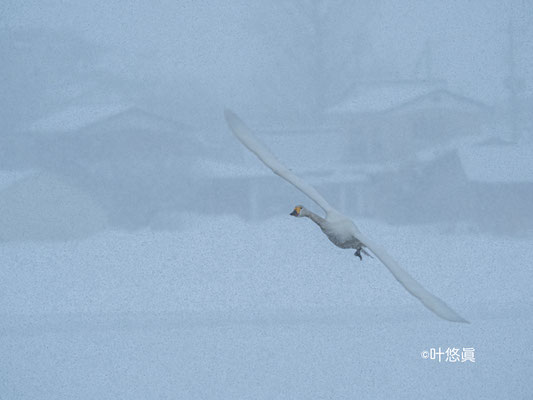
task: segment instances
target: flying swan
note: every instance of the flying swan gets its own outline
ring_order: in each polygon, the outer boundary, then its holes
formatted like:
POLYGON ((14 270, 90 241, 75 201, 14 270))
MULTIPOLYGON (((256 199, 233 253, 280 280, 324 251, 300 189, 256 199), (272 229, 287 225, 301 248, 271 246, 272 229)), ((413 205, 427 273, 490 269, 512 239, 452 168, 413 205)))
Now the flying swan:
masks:
POLYGON ((343 215, 329 204, 316 189, 291 172, 254 136, 252 132, 238 116, 226 108, 225 115, 227 123, 238 140, 253 153, 277 175, 289 182, 306 195, 324 210, 326 214, 325 219, 300 205, 295 206, 290 215, 297 217, 307 217, 317 224, 331 242, 342 249, 356 249, 355 255, 362 259, 361 253, 370 256, 366 249, 370 250, 389 270, 400 284, 411 294, 417 298, 430 310, 440 317, 449 321, 469 323, 440 299, 429 292, 423 287, 410 275, 397 264, 391 256, 372 241, 361 233, 352 220, 343 215))

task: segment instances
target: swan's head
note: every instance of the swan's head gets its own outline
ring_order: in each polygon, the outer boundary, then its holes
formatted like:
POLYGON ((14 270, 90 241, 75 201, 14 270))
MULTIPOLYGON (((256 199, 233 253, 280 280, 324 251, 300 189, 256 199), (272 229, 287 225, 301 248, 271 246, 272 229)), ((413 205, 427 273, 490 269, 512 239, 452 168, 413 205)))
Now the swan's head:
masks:
POLYGON ((301 213, 304 208, 304 207, 300 205, 296 205, 298 206, 295 206, 293 211, 289 214, 296 217, 298 217, 302 216, 301 213))

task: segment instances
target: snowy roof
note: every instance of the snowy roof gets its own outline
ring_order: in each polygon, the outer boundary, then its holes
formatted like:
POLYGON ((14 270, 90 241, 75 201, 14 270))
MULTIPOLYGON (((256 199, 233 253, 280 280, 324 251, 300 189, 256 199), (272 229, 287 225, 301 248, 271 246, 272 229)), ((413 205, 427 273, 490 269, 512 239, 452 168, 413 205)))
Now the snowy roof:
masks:
POLYGON ((174 134, 181 131, 192 132, 194 129, 182 123, 177 122, 171 119, 153 113, 137 107, 129 107, 125 109, 89 124, 82 130, 89 131, 95 130, 99 132, 107 130, 143 130, 156 131, 160 133, 164 132, 174 134))
POLYGON ((105 119, 118 114, 130 108, 128 104, 100 104, 98 105, 87 105, 83 106, 77 105, 69 106, 57 112, 42 118, 30 124, 28 128, 29 132, 44 133, 60 133, 78 130, 98 121, 105 119))
POLYGON ((134 128, 162 131, 170 131, 175 132, 179 130, 192 130, 192 128, 169 119, 149 112, 137 107, 122 103, 114 103, 110 104, 73 105, 65 108, 60 111, 38 120, 30 124, 27 130, 34 133, 45 134, 59 134, 94 128, 101 132, 105 126, 111 129, 130 128, 134 128))
POLYGON ((388 85, 378 85, 374 86, 368 85, 356 89, 354 93, 336 105, 326 111, 331 114, 360 113, 370 113, 390 111, 410 106, 420 105, 424 106, 429 105, 451 105, 460 104, 462 108, 467 104, 478 109, 484 107, 484 104, 473 99, 427 84, 392 84, 388 85))
POLYGON ((428 92, 402 103, 394 107, 387 109, 388 112, 400 111, 404 109, 421 109, 433 107, 436 107, 452 109, 458 109, 464 112, 466 111, 475 113, 488 111, 489 107, 485 104, 477 100, 455 93, 443 89, 439 89, 428 92))
POLYGON ((526 144, 500 145, 479 145, 461 149, 459 151, 461 162, 468 178, 474 181, 487 182, 533 182, 533 143, 526 144))
POLYGON ((380 86, 378 87, 368 87, 358 91, 355 95, 348 98, 336 105, 328 109, 328 112, 333 114, 377 112, 392 108, 420 96, 429 92, 428 88, 419 87, 391 86, 386 87, 380 86))

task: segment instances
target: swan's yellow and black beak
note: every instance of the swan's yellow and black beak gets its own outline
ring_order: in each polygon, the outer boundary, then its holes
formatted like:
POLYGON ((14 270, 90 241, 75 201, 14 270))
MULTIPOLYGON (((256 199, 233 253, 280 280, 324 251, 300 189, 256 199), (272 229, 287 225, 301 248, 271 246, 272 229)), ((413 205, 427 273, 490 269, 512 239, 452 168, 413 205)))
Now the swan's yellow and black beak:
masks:
POLYGON ((289 214, 292 216, 298 217, 301 211, 302 207, 300 206, 296 206, 292 212, 289 214))

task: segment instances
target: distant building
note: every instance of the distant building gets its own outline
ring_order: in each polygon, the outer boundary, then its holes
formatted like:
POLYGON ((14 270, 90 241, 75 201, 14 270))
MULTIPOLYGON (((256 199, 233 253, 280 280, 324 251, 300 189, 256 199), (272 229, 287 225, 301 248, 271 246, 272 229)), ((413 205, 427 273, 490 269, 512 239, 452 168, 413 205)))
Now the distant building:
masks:
POLYGON ((404 163, 397 168, 372 174, 364 187, 354 187, 348 190, 353 192, 359 190, 363 197, 362 216, 385 220, 393 224, 410 224, 441 223, 452 226, 466 224, 470 229, 498 234, 520 234, 533 231, 533 146, 524 143, 520 146, 496 142, 494 138, 487 141, 469 144, 462 142, 434 152, 434 156, 420 156, 418 162, 404 163))
MULTIPOLYGON (((484 132, 490 108, 484 104, 442 88, 442 82, 405 81, 382 84, 358 84, 344 100, 328 110, 326 122, 323 127, 266 129, 254 128, 276 155, 300 175, 326 193, 331 202, 352 215, 383 219, 397 223, 419 223, 449 220, 451 212, 459 217, 461 213, 453 204, 457 203, 453 190, 467 186, 466 177, 455 150, 468 138, 479 138, 484 132)), ((265 211, 272 213, 272 205, 279 207, 279 196, 294 199, 303 199, 298 192, 274 176, 243 148, 243 159, 235 160, 231 168, 243 171, 239 174, 230 173, 219 179, 240 189, 239 199, 246 198, 251 203, 248 214, 259 216, 265 211), (238 175, 239 183, 230 183, 238 175), (251 173, 259 169, 263 174, 251 173)))
MULTIPOLYGON (((197 170, 203 178, 199 181, 202 190, 200 198, 205 200, 204 212, 216 214, 224 213, 231 214, 236 214, 244 218, 253 220, 288 214, 296 204, 303 204, 312 209, 319 208, 312 201, 290 184, 277 176, 258 160, 248 160, 244 162, 223 162, 199 161, 197 170)), ((347 211, 346 206, 352 212, 357 211, 359 195, 351 195, 349 204, 347 200, 348 196, 346 190, 358 183, 364 183, 368 177, 359 171, 345 170, 330 164, 330 168, 299 168, 296 173, 319 190, 327 195, 328 200, 342 211, 347 211)), ((293 163, 284 161, 291 168, 293 163)))
POLYGON ((194 171, 191 167, 196 158, 204 155, 206 147, 195 130, 187 126, 136 107, 119 104, 90 104, 69 106, 29 125, 26 136, 33 138, 34 150, 28 160, 34 168, 43 169, 62 177, 66 182, 91 195, 104 209, 112 225, 130 229, 147 226, 155 215, 163 210, 181 210, 193 206, 194 189, 191 183, 194 178, 194 171))
POLYGON ((420 150, 446 144, 458 137, 483 134, 484 124, 490 116, 490 108, 482 102, 457 94, 431 82, 417 81, 401 81, 383 84, 360 84, 342 101, 328 110, 328 115, 332 124, 338 123, 345 135, 346 144, 343 149, 343 158, 350 163, 357 163, 403 161, 412 159, 420 150))
MULTIPOLYGON (((311 208, 316 207, 307 197, 291 185, 275 175, 228 132, 224 150, 233 154, 233 159, 199 160, 196 169, 204 178, 204 182, 210 182, 205 189, 205 198, 209 198, 208 192, 216 193, 213 203, 204 208, 216 213, 233 213, 249 219, 261 219, 284 213, 300 202, 311 208)), ((275 128, 264 129, 251 123, 252 128, 260 139, 285 165, 318 189, 328 194, 328 198, 342 210, 347 206, 352 213, 358 205, 357 196, 347 197, 346 188, 367 180, 367 170, 355 168, 343 161, 339 149, 343 148, 342 136, 337 131, 319 127, 275 128)))

